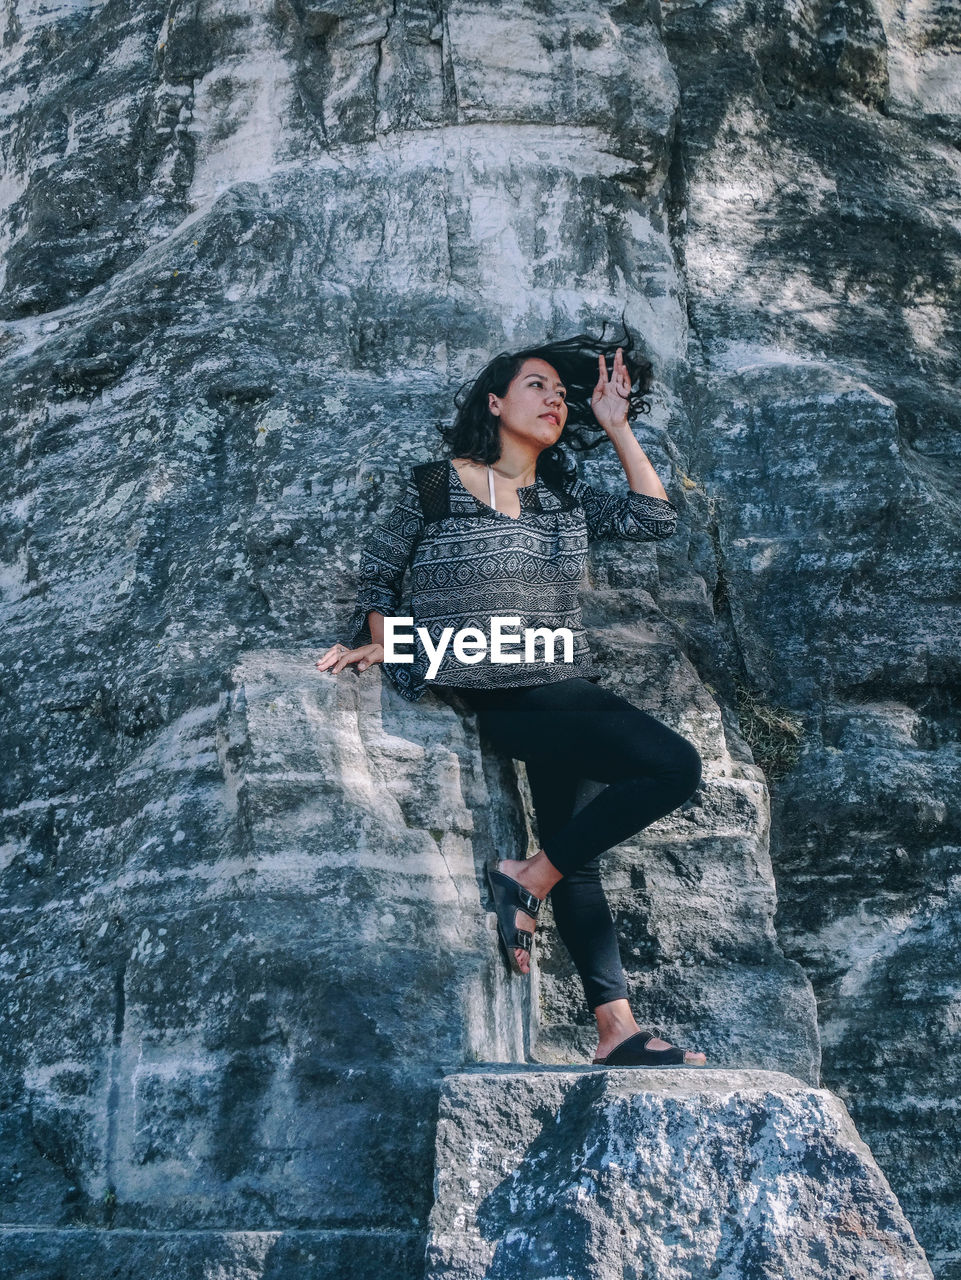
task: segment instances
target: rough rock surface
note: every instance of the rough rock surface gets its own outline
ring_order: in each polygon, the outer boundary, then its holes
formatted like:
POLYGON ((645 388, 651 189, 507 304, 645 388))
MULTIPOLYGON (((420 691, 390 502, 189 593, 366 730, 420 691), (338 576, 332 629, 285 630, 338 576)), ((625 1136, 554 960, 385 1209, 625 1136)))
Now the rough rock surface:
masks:
MULTIPOLYGON (((418 1274, 431 1198, 438 1079, 474 1060, 584 1061, 592 1044, 576 978, 545 920, 533 983, 506 982, 479 873, 489 854, 533 844, 522 771, 482 750, 472 721, 434 695, 411 708, 380 677, 318 676, 313 658, 342 634, 362 538, 413 462, 433 455, 455 388, 495 351, 623 318, 656 369, 654 407, 636 430, 682 514, 678 534, 660 546, 596 548, 584 610, 610 684, 693 738, 705 759, 705 783, 690 804, 611 853, 606 873, 638 1014, 731 1067, 777 1068, 817 1083, 823 1033, 825 1082, 847 1100, 944 1280, 958 1272, 958 1169, 931 1162, 954 1107, 957 979, 957 577, 957 236, 959 86, 957 10, 772 6, 374 0, 7 0, 0 11, 0 380, 4 389, 0 673, 0 972, 6 1003, 0 1049, 0 1249, 15 1275, 143 1274, 143 1250, 164 1234, 166 1257, 268 1275, 418 1274), (749 747, 733 677, 805 716, 805 754, 773 794, 749 747)), ((590 483, 622 485, 617 459, 603 449, 583 469, 590 483)))
POLYGON ((628 1280, 766 1280, 783 1275, 791 1280, 924 1280, 931 1271, 885 1179, 836 1096, 773 1072, 594 1070, 462 1073, 444 1081, 437 1134, 437 1191, 427 1252, 427 1280, 555 1280, 559 1277, 628 1280))
POLYGON ((777 937, 810 976, 817 995, 824 1084, 840 1094, 899 1197, 938 1277, 961 1277, 961 1166, 938 1156, 958 1127, 961 840, 957 780, 961 758, 961 677, 957 639, 961 617, 961 418, 957 391, 961 381, 961 227, 961 23, 956 5, 904 7, 883 2, 850 5, 665 4, 663 38, 680 83, 680 126, 671 171, 673 240, 683 269, 691 330, 685 399, 692 411, 673 437, 705 497, 717 557, 708 580, 714 607, 709 621, 687 614, 687 654, 725 702, 737 701, 731 680, 738 675, 759 698, 804 717, 801 760, 772 787, 771 850, 778 890, 777 937))

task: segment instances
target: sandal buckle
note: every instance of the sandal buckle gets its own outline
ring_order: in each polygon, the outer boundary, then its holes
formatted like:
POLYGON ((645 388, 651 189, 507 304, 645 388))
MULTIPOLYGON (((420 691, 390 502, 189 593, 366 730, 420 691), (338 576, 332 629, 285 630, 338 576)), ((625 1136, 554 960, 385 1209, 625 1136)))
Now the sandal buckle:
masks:
POLYGON ((518 894, 522 905, 526 913, 536 918, 538 912, 542 901, 529 892, 519 887, 518 894))

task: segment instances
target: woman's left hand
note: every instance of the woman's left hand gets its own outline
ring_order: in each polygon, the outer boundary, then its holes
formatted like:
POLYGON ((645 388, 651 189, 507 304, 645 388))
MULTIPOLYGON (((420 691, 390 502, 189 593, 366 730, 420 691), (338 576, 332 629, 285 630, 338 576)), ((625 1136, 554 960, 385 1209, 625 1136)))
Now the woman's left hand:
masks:
POLYGON ((618 347, 614 359, 612 375, 608 378, 605 355, 599 354, 599 377, 591 398, 591 407, 598 422, 607 431, 628 425, 627 411, 631 387, 631 379, 623 359, 622 348, 618 347))

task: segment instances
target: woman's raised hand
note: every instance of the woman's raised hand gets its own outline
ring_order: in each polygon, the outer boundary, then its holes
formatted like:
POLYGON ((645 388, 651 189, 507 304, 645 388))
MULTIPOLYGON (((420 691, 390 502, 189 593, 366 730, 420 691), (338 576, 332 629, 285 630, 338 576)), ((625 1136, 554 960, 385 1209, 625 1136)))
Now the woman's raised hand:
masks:
POLYGON ((591 407, 598 422, 606 430, 622 427, 628 424, 627 412, 631 387, 631 378, 623 359, 622 348, 618 347, 615 354, 612 373, 609 380, 604 354, 599 354, 599 377, 591 398, 591 407))
POLYGON ((368 667, 384 662, 384 650, 382 645, 375 643, 369 644, 356 649, 349 649, 342 644, 337 643, 325 652, 314 664, 319 671, 332 670, 335 675, 356 662, 358 671, 362 671, 368 667))

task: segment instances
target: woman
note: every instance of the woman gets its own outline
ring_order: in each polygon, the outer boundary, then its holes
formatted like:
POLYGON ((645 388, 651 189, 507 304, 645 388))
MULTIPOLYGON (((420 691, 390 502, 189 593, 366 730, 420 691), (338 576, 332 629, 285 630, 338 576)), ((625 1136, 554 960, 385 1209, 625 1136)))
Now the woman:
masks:
POLYGON ((462 697, 477 714, 479 729, 497 749, 526 763, 541 846, 533 858, 492 862, 486 873, 506 959, 513 971, 528 974, 538 908, 549 893, 559 934, 571 955, 599 1030, 595 1063, 611 1066, 705 1065, 704 1053, 684 1051, 640 1029, 631 1010, 611 913, 600 880, 599 855, 682 804, 700 784, 701 758, 691 742, 600 684, 583 631, 578 596, 589 539, 618 537, 643 542, 670 535, 678 515, 630 425, 649 383, 649 363, 631 372, 618 345, 609 377, 606 363, 613 346, 583 333, 569 340, 499 355, 454 398, 458 411, 452 428, 441 429, 453 457, 414 468, 401 501, 371 535, 362 558, 359 601, 349 628, 350 645, 335 644, 315 663, 319 671, 364 670, 385 660, 385 618, 392 639, 405 569, 411 563, 413 619, 422 648, 391 650, 386 670, 401 695, 416 702, 430 682, 462 697), (581 450, 596 446, 582 435, 592 417, 611 441, 625 470, 629 490, 618 497, 580 482, 562 444, 581 450), (574 815, 578 782, 582 777, 610 784, 574 815), (494 641, 497 617, 518 634, 506 647, 494 641), (523 658, 516 650, 522 626, 526 633, 523 658), (565 642, 561 661, 556 660, 557 640, 565 642))

